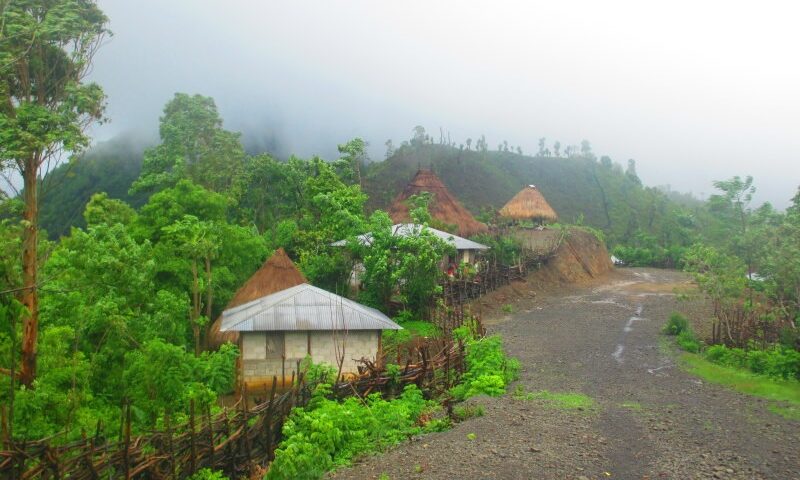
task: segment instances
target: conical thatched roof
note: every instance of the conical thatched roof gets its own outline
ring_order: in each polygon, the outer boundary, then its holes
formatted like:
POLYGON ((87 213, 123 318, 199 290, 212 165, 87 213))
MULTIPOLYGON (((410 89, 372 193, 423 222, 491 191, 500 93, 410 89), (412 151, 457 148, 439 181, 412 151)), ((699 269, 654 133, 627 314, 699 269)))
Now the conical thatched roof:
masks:
MULTIPOLYGON (((307 282, 303 274, 299 271, 283 249, 279 248, 248 280, 243 286, 239 288, 224 310, 228 310, 266 296, 307 282)), ((216 348, 228 341, 235 343, 238 342, 239 333, 234 331, 221 332, 222 315, 214 321, 209 329, 208 334, 208 344, 210 348, 216 348)))
POLYGON ((530 220, 532 219, 556 221, 557 214, 545 199, 539 190, 533 185, 527 185, 501 208, 499 211, 500 216, 507 218, 518 220, 530 220))
POLYGON ((429 212, 433 218, 447 225, 455 225, 457 234, 466 237, 479 233, 488 231, 487 226, 474 218, 456 199, 437 176, 430 170, 420 169, 412 180, 401 193, 396 196, 388 212, 394 223, 408 223, 412 221, 409 212, 407 201, 411 196, 426 192, 434 194, 429 206, 429 212))

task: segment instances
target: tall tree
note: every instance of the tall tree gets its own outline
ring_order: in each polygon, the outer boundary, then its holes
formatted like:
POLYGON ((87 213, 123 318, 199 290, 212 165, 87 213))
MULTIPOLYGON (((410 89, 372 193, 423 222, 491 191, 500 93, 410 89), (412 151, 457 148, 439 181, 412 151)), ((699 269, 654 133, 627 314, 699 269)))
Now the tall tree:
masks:
POLYGON ((35 377, 38 328, 38 192, 40 177, 65 154, 81 152, 90 142, 84 130, 91 124, 102 119, 106 97, 98 84, 84 81, 94 55, 109 32, 107 25, 108 19, 92 0, 28 0, 3 2, 0 23, 0 169, 17 171, 23 180, 24 219, 22 264, 24 289, 20 299, 29 313, 24 320, 20 377, 24 385, 31 386, 35 377))
POLYGON ((369 144, 362 139, 357 137, 344 144, 338 145, 338 152, 343 155, 339 160, 345 167, 344 172, 340 173, 340 177, 346 180, 362 186, 362 171, 368 159, 366 148, 369 144))
POLYGON ((133 191, 159 189, 175 185, 178 180, 186 178, 212 191, 223 192, 229 189, 244 166, 245 154, 240 141, 240 134, 225 130, 213 99, 209 97, 176 93, 173 99, 167 103, 160 121, 159 131, 162 143, 146 151, 144 157, 141 175, 132 187, 133 191))

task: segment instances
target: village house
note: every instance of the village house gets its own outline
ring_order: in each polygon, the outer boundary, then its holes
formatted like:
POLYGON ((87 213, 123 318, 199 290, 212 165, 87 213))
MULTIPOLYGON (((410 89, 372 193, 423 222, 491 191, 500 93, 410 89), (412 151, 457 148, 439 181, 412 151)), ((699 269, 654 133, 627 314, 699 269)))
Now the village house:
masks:
POLYGON ((223 341, 235 341, 239 346, 241 354, 239 365, 241 382, 247 389, 258 388, 271 384, 273 376, 277 377, 279 385, 286 386, 297 373, 298 363, 308 355, 316 363, 330 364, 344 375, 357 373, 357 366, 362 358, 376 361, 381 349, 381 335, 383 330, 397 330, 402 328, 379 311, 308 284, 283 250, 279 249, 240 290, 209 331, 215 345, 223 341))
POLYGON ((408 201, 410 197, 426 192, 432 193, 432 197, 428 209, 433 219, 442 224, 452 226, 454 232, 463 237, 467 237, 488 232, 488 227, 475 219, 469 211, 456 199, 433 171, 426 169, 419 169, 415 176, 395 198, 387 211, 394 222, 400 224, 408 223, 412 221, 409 210, 408 201))
MULTIPOLYGON (((452 258, 445 256, 440 263, 442 270, 446 271, 453 266, 457 267, 463 263, 474 265, 479 258, 479 254, 489 249, 490 247, 474 241, 449 233, 429 227, 427 227, 429 232, 453 246, 456 251, 456 255, 452 258)), ((392 226, 392 234, 398 236, 416 235, 423 227, 422 225, 406 223, 407 224, 397 224, 392 226)), ((351 287, 356 288, 360 286, 360 277, 363 272, 363 265, 357 263, 354 267, 350 279, 350 283, 351 287)), ((370 232, 356 237, 357 241, 363 245, 368 246, 372 244, 372 236, 370 232)), ((340 240, 331 245, 341 247, 346 245, 347 240, 340 240)))
POLYGON ((515 221, 532 221, 540 225, 546 222, 557 220, 557 215, 555 211, 546 200, 538 188, 534 185, 527 185, 504 205, 499 211, 499 215, 503 218, 515 221))

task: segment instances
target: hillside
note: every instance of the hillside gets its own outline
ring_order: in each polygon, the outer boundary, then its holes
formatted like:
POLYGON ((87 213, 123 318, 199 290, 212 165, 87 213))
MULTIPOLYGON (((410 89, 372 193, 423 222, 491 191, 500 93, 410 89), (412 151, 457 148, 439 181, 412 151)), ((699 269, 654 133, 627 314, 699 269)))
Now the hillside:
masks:
POLYGON ((43 183, 41 200, 40 219, 41 225, 52 239, 69 233, 70 227, 86 225, 82 215, 89 198, 95 193, 105 192, 112 198, 121 199, 136 207, 144 203, 147 198, 143 195, 129 196, 128 190, 133 181, 139 176, 142 162, 143 142, 131 138, 119 137, 110 141, 98 144, 72 165, 66 164, 61 165, 48 174, 43 183))
MULTIPOLYGON (((463 205, 481 220, 487 220, 526 184, 535 184, 559 215, 560 221, 568 223, 580 222, 604 230, 610 246, 632 237, 641 230, 657 238, 674 235, 676 227, 665 223, 674 209, 686 208, 657 189, 643 187, 635 176, 625 172, 622 167, 606 158, 599 162, 592 156, 553 157, 527 156, 511 152, 464 150, 448 146, 429 144, 401 146, 388 160, 369 164, 366 168, 364 189, 369 196, 368 209, 386 209, 420 167, 431 167, 448 188, 463 205)), ((82 213, 86 203, 93 193, 105 191, 113 198, 120 198, 136 206, 144 203, 144 197, 130 197, 126 192, 140 171, 143 147, 137 141, 120 138, 96 146, 73 166, 62 166, 51 172, 46 181, 55 185, 51 193, 42 197, 42 225, 53 239, 68 232, 70 227, 83 225, 82 213)))
POLYGON ((415 146, 404 146, 387 160, 368 165, 365 188, 370 198, 370 209, 386 208, 393 197, 409 180, 419 167, 432 168, 454 195, 476 216, 499 209, 526 184, 535 184, 559 215, 561 221, 569 223, 580 222, 604 230, 612 244, 633 235, 640 229, 657 236, 667 233, 662 221, 668 212, 679 207, 657 189, 643 187, 634 174, 629 174, 606 158, 599 162, 593 157, 533 157, 510 152, 463 150, 443 145, 426 144, 415 146))

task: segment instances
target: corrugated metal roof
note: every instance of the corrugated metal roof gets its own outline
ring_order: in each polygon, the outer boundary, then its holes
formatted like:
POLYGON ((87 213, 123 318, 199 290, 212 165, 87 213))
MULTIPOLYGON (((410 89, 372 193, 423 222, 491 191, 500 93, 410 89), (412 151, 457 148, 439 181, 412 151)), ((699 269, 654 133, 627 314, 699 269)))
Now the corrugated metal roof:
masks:
MULTIPOLYGON (((490 247, 459 236, 429 227, 427 227, 429 231, 438 237, 448 242, 458 250, 488 250, 490 247)), ((417 233, 424 226, 416 224, 396 224, 392 226, 392 231, 394 235, 407 236, 417 233)), ((370 245, 372 241, 372 233, 367 233, 357 237, 358 241, 364 245, 370 245)), ((333 246, 346 246, 346 240, 341 240, 330 244, 333 246)))
POLYGON ((274 293, 233 308, 223 311, 220 331, 281 331, 334 330, 398 330, 402 328, 378 310, 366 306, 308 284, 301 284, 279 292, 274 293))

